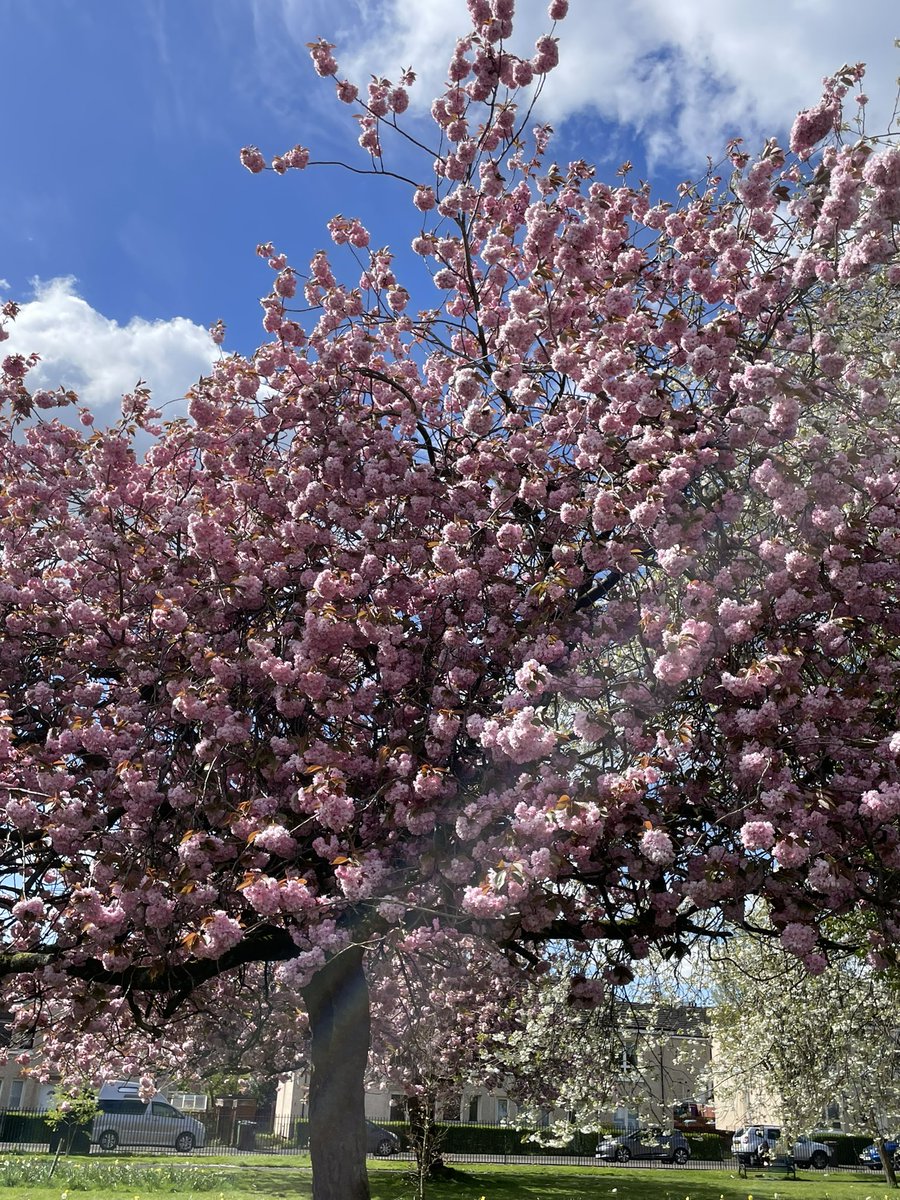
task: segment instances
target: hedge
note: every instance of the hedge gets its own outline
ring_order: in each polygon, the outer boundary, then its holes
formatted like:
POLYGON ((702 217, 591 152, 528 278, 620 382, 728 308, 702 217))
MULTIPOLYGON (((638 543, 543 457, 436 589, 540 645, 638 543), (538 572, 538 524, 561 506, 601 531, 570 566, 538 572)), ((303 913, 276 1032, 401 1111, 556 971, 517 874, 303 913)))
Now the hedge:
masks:
POLYGON ((812 1134, 813 1139, 826 1144, 832 1151, 834 1165, 858 1165, 858 1156, 863 1149, 873 1143, 873 1136, 867 1136, 829 1133, 812 1134))
MULTIPOLYGON (((532 1134, 540 1131, 509 1126, 489 1126, 454 1122, 437 1125, 440 1149, 448 1153, 528 1156, 532 1155, 565 1154, 581 1157, 594 1157, 599 1135, 595 1132, 576 1132, 565 1146, 548 1146, 531 1139, 532 1134)), ((378 1126, 396 1133, 405 1147, 413 1144, 408 1122, 378 1121, 378 1126)), ((299 1148, 307 1148, 309 1141, 309 1127, 307 1119, 299 1119, 294 1122, 292 1144, 299 1148)))
MULTIPOLYGON (((439 1126, 439 1144, 441 1149, 449 1153, 466 1154, 517 1155, 519 1156, 574 1152, 567 1148, 548 1147, 537 1141, 529 1140, 534 1131, 510 1126, 489 1126, 460 1123, 447 1123, 439 1126)), ((596 1146, 596 1135, 593 1142, 596 1146)))
MULTIPOLYGON (((541 1130, 461 1124, 441 1125, 443 1137, 440 1147, 449 1153, 481 1153, 503 1155, 570 1155, 578 1157, 594 1157, 600 1135, 596 1132, 577 1131, 565 1145, 547 1145, 532 1136, 541 1130)), ((722 1161, 724 1157, 721 1139, 714 1133, 686 1134, 693 1158, 699 1161, 722 1161)))
POLYGON ((690 1148, 692 1158, 698 1161, 723 1161, 724 1157, 722 1140, 716 1132, 692 1133, 685 1132, 684 1135, 690 1148))
MULTIPOLYGON (((520 1156, 565 1155, 588 1158, 594 1157, 600 1135, 596 1132, 576 1131, 565 1145, 548 1145, 541 1142, 538 1137, 543 1131, 534 1129, 461 1123, 442 1123, 437 1126, 440 1149, 450 1154, 478 1154, 520 1156)), ((723 1149, 723 1142, 718 1134, 708 1133, 685 1133, 694 1160, 711 1162, 723 1161, 730 1147, 723 1149)), ((412 1140, 408 1123, 383 1121, 377 1123, 379 1127, 396 1132, 404 1146, 411 1146, 412 1140)), ((294 1125, 293 1142, 297 1147, 307 1147, 309 1141, 308 1120, 297 1120, 294 1125)), ((870 1139, 846 1139, 865 1145, 870 1139)), ((845 1161, 856 1161, 854 1156, 845 1161)))
MULTIPOLYGON (((595 1155, 599 1133, 578 1131, 564 1146, 549 1146, 531 1138, 543 1131, 505 1126, 493 1126, 459 1123, 443 1123, 438 1126, 441 1149, 448 1153, 522 1156, 567 1155, 590 1158, 595 1155)), ((0 1141, 45 1142, 49 1140, 49 1131, 41 1115, 26 1113, 5 1113, 0 1120, 0 1141)), ((730 1136, 720 1131, 701 1133, 685 1132, 692 1158, 699 1162, 721 1162, 731 1157, 730 1136)), ((859 1152, 873 1141, 871 1137, 820 1132, 813 1137, 831 1147, 835 1165, 857 1165, 859 1152)), ((279 1146, 305 1148, 310 1144, 308 1120, 296 1119, 290 1139, 274 1135, 257 1135, 258 1145, 274 1149, 279 1146)), ((410 1147, 412 1140, 407 1122, 383 1121, 375 1123, 398 1134, 404 1147, 410 1147)), ((620 1131, 609 1129, 607 1133, 614 1135, 620 1131)))
POLYGON ((51 1139, 51 1127, 47 1121, 45 1113, 33 1112, 5 1111, 0 1116, 0 1141, 12 1143, 48 1143, 51 1139))

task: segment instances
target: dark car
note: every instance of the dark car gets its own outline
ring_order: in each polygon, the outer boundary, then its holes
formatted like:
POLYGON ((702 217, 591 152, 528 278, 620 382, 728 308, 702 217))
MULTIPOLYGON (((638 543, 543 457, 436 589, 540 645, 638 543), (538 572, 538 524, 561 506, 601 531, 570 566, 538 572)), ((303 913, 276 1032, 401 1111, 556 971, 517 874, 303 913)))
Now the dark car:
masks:
MULTIPOLYGON (((882 1170, 882 1165, 876 1145, 874 1143, 865 1147, 860 1153, 858 1159, 861 1165, 874 1170, 882 1170)), ((885 1149, 888 1155, 893 1161, 895 1168, 900 1162, 900 1156, 898 1152, 900 1148, 900 1142, 894 1139, 884 1141, 885 1149)))
POLYGON ((366 1123, 367 1143, 367 1153, 382 1157, 386 1157, 396 1153, 401 1149, 401 1142, 399 1137, 391 1131, 382 1128, 367 1119, 366 1123))
POLYGON ((654 1129, 628 1133, 613 1137, 602 1137, 598 1144, 596 1154, 597 1158, 624 1163, 634 1159, 654 1159, 682 1165, 690 1159, 690 1147, 684 1135, 678 1131, 667 1133, 654 1129))

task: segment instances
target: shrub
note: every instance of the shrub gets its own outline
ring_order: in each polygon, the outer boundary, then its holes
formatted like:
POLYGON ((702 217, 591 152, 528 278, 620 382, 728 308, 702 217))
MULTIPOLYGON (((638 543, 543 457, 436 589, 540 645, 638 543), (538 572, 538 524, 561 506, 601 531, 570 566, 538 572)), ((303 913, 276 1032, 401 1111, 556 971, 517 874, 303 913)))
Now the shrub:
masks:
POLYGON ((598 1136, 596 1132, 576 1131, 567 1142, 550 1144, 539 1140, 539 1135, 548 1131, 508 1126, 491 1126, 457 1123, 440 1125, 441 1149, 449 1153, 528 1156, 553 1155, 570 1155, 582 1157, 592 1157, 596 1150, 598 1136))
POLYGON ((51 1135, 51 1129, 45 1113, 8 1111, 0 1114, 0 1141, 11 1143, 48 1143, 51 1135))
POLYGON ((684 1133, 690 1148, 692 1159, 699 1161, 722 1161, 724 1156, 722 1140, 717 1133, 684 1133))
POLYGON ((872 1144, 873 1136, 853 1135, 828 1132, 814 1135, 815 1139, 824 1143, 832 1150, 833 1156, 832 1160, 835 1165, 858 1165, 858 1156, 865 1147, 872 1144))

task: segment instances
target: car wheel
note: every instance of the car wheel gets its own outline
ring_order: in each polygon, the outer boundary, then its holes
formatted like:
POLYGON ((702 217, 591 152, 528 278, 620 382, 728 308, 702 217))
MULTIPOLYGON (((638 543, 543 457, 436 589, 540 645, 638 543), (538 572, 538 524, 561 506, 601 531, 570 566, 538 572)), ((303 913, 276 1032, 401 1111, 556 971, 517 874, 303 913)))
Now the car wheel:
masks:
POLYGON ((182 1132, 176 1137, 174 1145, 176 1150, 180 1153, 190 1153, 194 1148, 196 1141, 194 1134, 187 1132, 182 1132))
POLYGON ((378 1143, 375 1150, 375 1155, 382 1157, 390 1156, 394 1151, 394 1144, 391 1138, 383 1138, 378 1143))
POLYGON ((822 1150, 816 1150, 811 1155, 810 1160, 810 1164, 813 1169, 821 1170, 828 1166, 829 1159, 827 1153, 822 1150))
POLYGON ((101 1133, 98 1138, 98 1144, 101 1150, 107 1151, 111 1151, 115 1150, 118 1144, 118 1136, 114 1130, 106 1130, 101 1133))
POLYGON ((626 1163, 631 1160, 632 1155, 630 1150, 626 1146, 621 1146, 616 1149, 615 1157, 616 1161, 622 1163, 626 1163))
POLYGON ((674 1151, 672 1157, 673 1163, 677 1165, 683 1165, 689 1160, 689 1152, 683 1147, 677 1147, 674 1151))

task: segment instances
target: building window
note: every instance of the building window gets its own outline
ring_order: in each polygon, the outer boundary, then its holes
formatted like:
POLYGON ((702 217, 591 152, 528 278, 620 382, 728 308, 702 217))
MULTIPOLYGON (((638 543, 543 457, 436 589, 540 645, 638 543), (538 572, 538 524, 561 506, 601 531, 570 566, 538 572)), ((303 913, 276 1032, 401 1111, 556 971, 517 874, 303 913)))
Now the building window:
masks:
POLYGON ((469 1123, 477 1123, 479 1119, 479 1102, 480 1098, 477 1093, 470 1098, 468 1108, 468 1119, 469 1123))
POLYGON ((16 1109, 21 1105, 24 1083, 23 1079, 15 1079, 11 1081, 9 1094, 7 1104, 10 1109, 16 1109))
POLYGON ((170 1101, 173 1106, 183 1112, 206 1112, 209 1106, 209 1099, 207 1094, 182 1093, 176 1093, 171 1094, 170 1101))
POLYGON ((620 1107, 615 1110, 613 1120, 614 1124, 616 1128, 624 1131, 630 1131, 638 1126, 639 1120, 637 1112, 624 1107, 620 1107))
POLYGON ((510 1114, 510 1102, 508 1098, 499 1098, 496 1103, 497 1119, 498 1123, 504 1124, 509 1120, 510 1114))
POLYGON ((22 1050, 32 1048, 34 1044, 34 1031, 30 1029, 24 1030, 12 1028, 12 1019, 8 1013, 0 1016, 0 1046, 6 1047, 12 1050, 22 1050))
POLYGON ((406 1097, 401 1094, 391 1094, 390 1098, 389 1115, 390 1122, 404 1122, 407 1118, 406 1097))

